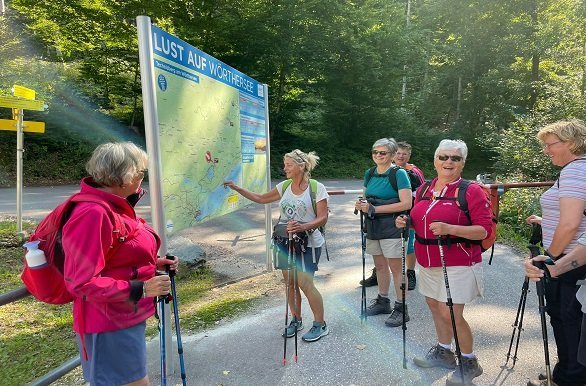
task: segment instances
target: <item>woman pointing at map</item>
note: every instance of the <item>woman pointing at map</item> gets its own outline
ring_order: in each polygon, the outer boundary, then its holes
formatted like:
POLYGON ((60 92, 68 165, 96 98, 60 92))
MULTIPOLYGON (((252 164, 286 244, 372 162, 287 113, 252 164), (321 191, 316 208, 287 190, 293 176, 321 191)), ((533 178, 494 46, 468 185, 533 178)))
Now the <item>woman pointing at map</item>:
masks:
POLYGON ((313 325, 301 338, 307 342, 316 341, 329 333, 324 317, 324 309, 322 296, 314 284, 314 275, 317 270, 324 238, 319 228, 326 224, 328 217, 328 201, 329 197, 323 184, 310 179, 310 173, 317 166, 319 158, 314 152, 305 153, 297 149, 284 155, 284 169, 287 179, 268 192, 263 194, 255 193, 236 185, 233 181, 226 181, 223 186, 233 189, 244 197, 257 203, 266 204, 279 201, 280 213, 279 222, 274 226, 273 244, 276 251, 274 258, 275 268, 282 270, 288 293, 287 298, 292 317, 291 321, 283 335, 294 337, 297 331, 303 330, 300 289, 305 295, 313 314, 313 325), (291 274, 291 268, 288 263, 289 252, 295 263, 295 274, 291 274), (298 286, 293 282, 296 275, 298 286), (292 248, 289 250, 290 239, 292 248))

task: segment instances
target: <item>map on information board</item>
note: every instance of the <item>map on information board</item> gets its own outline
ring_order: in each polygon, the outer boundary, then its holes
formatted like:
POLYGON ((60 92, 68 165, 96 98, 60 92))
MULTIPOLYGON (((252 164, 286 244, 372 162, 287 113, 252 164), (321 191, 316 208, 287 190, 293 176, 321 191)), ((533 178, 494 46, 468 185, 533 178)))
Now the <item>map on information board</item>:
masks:
POLYGON ((162 192, 167 231, 177 231, 238 209, 250 202, 232 190, 224 188, 223 181, 230 180, 254 192, 265 192, 267 188, 267 122, 265 110, 267 101, 262 84, 179 39, 152 25, 153 52, 159 132, 159 140, 162 174, 162 192))

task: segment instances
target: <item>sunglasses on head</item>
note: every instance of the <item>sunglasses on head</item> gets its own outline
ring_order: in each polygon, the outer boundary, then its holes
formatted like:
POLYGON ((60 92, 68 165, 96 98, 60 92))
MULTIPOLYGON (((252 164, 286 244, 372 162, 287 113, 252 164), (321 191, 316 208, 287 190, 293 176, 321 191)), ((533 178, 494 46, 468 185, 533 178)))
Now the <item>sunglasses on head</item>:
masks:
POLYGON ((372 153, 372 155, 378 155, 385 156, 391 153, 388 151, 383 151, 373 150, 372 153))
POLYGON ((449 159, 454 162, 458 162, 462 161, 463 157, 461 156, 454 155, 450 156, 446 155, 438 155, 437 158, 442 161, 446 161, 449 159))

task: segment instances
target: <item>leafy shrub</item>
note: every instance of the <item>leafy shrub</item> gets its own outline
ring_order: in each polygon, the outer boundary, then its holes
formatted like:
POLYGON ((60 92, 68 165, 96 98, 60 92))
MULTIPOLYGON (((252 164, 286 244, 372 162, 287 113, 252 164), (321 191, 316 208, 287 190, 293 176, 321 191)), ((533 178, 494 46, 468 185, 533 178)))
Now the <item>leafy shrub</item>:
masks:
POLYGON ((526 218, 532 214, 541 215, 541 210, 539 200, 540 195, 542 194, 544 189, 540 188, 518 188, 509 190, 501 197, 499 209, 499 223, 508 228, 526 240, 528 240, 532 229, 526 223, 526 218))

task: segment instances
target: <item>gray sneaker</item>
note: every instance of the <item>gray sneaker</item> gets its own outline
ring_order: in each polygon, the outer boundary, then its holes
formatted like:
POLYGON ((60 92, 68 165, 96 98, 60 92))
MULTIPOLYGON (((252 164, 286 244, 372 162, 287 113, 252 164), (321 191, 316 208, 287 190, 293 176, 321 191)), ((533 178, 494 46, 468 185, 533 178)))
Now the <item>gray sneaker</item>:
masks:
POLYGON ((381 297, 379 294, 376 299, 372 300, 371 304, 367 307, 366 312, 366 316, 372 316, 380 314, 389 314, 393 311, 390 305, 390 299, 381 297))
MULTIPOLYGON (((287 327, 286 332, 287 338, 291 338, 291 337, 295 336, 295 332, 298 331, 303 330, 303 324, 301 319, 298 320, 297 318, 293 317, 290 322, 289 326, 287 327)), ((285 337, 285 331, 283 334, 282 332, 282 336, 285 337)))
POLYGON ((314 321, 312 326, 310 330, 302 336, 302 339, 307 342, 311 342, 319 340, 322 337, 329 334, 329 330, 325 322, 324 321, 323 325, 319 322, 314 321))
POLYGON ((454 352, 441 346, 438 344, 430 349, 424 358, 415 357, 413 361, 417 366, 427 368, 437 367, 441 367, 449 369, 454 369, 456 366, 456 358, 454 352))
POLYGON ((464 380, 462 380, 461 373, 458 366, 453 373, 451 373, 447 379, 446 386, 467 385, 471 384, 472 379, 479 376, 483 373, 483 369, 479 364, 477 358, 470 358, 462 357, 462 361, 463 369, 464 380))
MULTIPOLYGON (((394 307, 390 315, 385 322, 385 325, 392 327, 397 327, 402 325, 403 321, 403 304, 395 302, 394 307)), ((408 322, 410 320, 409 317, 407 305, 405 305, 405 322, 408 322)))

